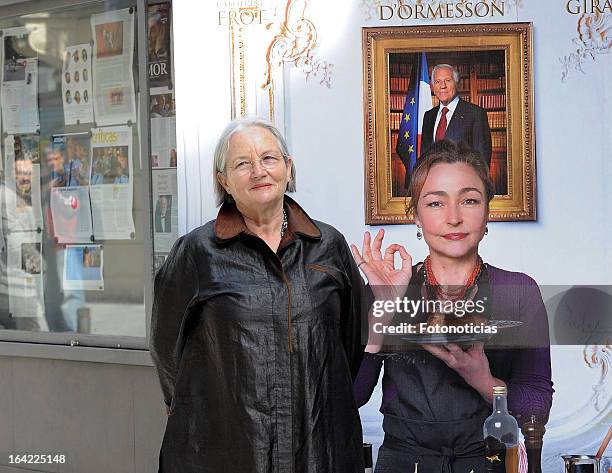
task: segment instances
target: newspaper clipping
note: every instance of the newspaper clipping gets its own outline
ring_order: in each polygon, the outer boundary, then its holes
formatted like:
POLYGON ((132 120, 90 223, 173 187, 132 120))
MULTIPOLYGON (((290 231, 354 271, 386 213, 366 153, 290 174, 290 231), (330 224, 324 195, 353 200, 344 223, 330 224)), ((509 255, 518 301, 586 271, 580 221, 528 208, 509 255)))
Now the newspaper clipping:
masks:
POLYGON ((177 176, 175 170, 171 169, 165 169, 163 170, 153 170, 152 175, 152 182, 154 210, 154 246, 155 252, 169 252, 178 236, 177 176))
POLYGON ((37 54, 30 46, 28 40, 29 31, 25 28, 12 28, 4 30, 1 37, 3 56, 2 62, 1 101, 2 116, 5 133, 13 134, 37 132, 40 127, 39 122, 37 98, 38 80, 38 61, 37 54))
POLYGON ((173 94, 166 89, 155 92, 151 89, 150 104, 151 128, 151 165, 153 168, 164 167, 177 167, 176 130, 175 105, 173 94))
POLYGON ((132 67, 133 61, 134 37, 134 16, 128 8, 94 15, 91 18, 92 33, 94 40, 93 61, 94 83, 94 104, 95 118, 97 125, 105 125, 122 124, 136 121, 135 93, 132 67))
POLYGON ((91 290, 104 291, 103 266, 103 249, 102 245, 66 245, 64 270, 63 275, 63 290, 91 290))
POLYGON ((90 242, 93 234, 89 193, 90 157, 90 140, 89 133, 77 133, 79 134, 53 135, 50 146, 46 150, 46 160, 49 170, 50 206, 53 223, 53 230, 54 236, 59 243, 85 243, 90 242))
POLYGON ((92 81, 91 68, 92 60, 90 44, 85 43, 78 45, 67 47, 64 56, 64 60, 61 79, 62 83, 62 93, 65 124, 68 125, 94 122, 92 94, 92 81))
POLYGON ((20 232, 7 235, 7 274, 9 294, 9 309, 12 317, 42 317, 44 313, 43 284, 42 234, 37 232, 20 232))
POLYGON ((118 126, 92 129, 91 152, 90 198, 92 211, 93 231, 96 239, 130 239, 134 237, 135 230, 132 212, 133 194, 133 158, 132 129, 127 126, 118 126))
POLYGON ((39 142, 38 135, 8 135, 5 140, 6 166, 6 193, 5 197, 8 227, 12 232, 43 229, 41 201, 40 170, 39 142))
POLYGON ((149 77, 151 87, 171 87, 171 21, 170 14, 171 10, 170 3, 161 3, 148 6, 148 43, 149 77))

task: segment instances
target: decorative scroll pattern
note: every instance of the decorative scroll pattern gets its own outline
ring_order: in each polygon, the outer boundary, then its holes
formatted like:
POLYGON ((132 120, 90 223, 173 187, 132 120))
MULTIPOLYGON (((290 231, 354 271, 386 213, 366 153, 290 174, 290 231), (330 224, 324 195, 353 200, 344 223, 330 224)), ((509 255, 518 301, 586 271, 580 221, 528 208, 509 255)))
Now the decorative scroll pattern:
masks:
POLYGON ((572 39, 573 43, 578 46, 576 51, 559 59, 563 67, 562 76, 562 81, 565 81, 572 70, 585 73, 583 66, 589 57, 592 61, 596 61, 598 56, 605 54, 609 54, 612 50, 612 16, 597 12, 590 14, 582 14, 578 21, 577 30, 578 36, 572 39))
MULTIPOLYGON (((362 9, 364 10, 366 22, 367 21, 375 19, 379 8, 384 5, 390 6, 394 4, 400 5, 414 6, 418 4, 423 5, 430 5, 435 9, 439 5, 443 6, 448 4, 464 3, 469 0, 385 0, 361 0, 362 9)), ((506 4, 512 7, 521 8, 524 6, 524 0, 506 0, 506 4)), ((502 0, 483 0, 484 3, 495 4, 499 4, 502 0)))
POLYGON ((307 19, 305 11, 308 5, 308 0, 287 0, 284 19, 278 26, 271 23, 265 27, 271 31, 275 26, 277 30, 266 52, 266 78, 262 88, 269 88, 272 84, 273 69, 280 67, 285 63, 291 63, 304 71, 307 80, 311 77, 319 78, 319 83, 330 88, 331 84, 333 64, 315 58, 315 50, 318 44, 318 39, 316 27, 311 20, 307 19))
POLYGON ((593 398, 595 409, 599 411, 603 410, 606 406, 608 394, 608 390, 611 384, 608 378, 610 367, 612 363, 612 345, 587 345, 583 351, 584 362, 591 368, 600 368, 601 374, 599 381, 592 387, 594 394, 593 398))

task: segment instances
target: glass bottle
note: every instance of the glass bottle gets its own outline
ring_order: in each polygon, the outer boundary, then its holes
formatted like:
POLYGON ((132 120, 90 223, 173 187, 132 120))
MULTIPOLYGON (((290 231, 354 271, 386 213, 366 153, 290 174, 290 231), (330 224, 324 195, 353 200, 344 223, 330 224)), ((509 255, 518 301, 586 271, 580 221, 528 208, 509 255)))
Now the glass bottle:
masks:
POLYGON ((519 430, 517 420, 509 414, 507 407, 507 388, 504 386, 497 386, 493 388, 493 413, 484 421, 483 430, 485 446, 485 457, 486 469, 488 473, 517 473, 519 460, 518 453, 519 430))
POLYGON ((364 473, 372 473, 373 471, 372 444, 367 443, 363 443, 363 447, 364 463, 365 468, 364 473))

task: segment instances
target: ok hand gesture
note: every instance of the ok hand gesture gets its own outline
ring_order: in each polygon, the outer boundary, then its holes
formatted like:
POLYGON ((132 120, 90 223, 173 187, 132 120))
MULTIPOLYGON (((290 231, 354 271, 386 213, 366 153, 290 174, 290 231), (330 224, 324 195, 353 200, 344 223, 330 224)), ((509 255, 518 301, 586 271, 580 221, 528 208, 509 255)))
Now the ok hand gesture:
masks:
POLYGON ((376 235, 372 245, 370 232, 366 231, 364 235, 362 254, 354 244, 351 245, 351 250, 354 260, 365 275, 371 287, 376 299, 384 300, 404 296, 412 275, 412 258, 403 246, 398 244, 392 244, 387 247, 383 256, 381 249, 385 231, 381 228, 376 235), (401 268, 395 268, 394 257, 396 252, 399 252, 402 261, 401 268))

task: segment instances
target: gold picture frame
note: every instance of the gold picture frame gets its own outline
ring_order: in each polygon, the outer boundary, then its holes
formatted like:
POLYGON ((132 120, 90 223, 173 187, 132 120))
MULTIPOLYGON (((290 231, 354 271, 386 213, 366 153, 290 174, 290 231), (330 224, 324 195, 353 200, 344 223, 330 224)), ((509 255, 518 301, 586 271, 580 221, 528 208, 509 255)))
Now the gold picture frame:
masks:
POLYGON ((410 56, 424 53, 436 60, 429 62, 430 69, 436 62, 454 63, 461 73, 460 95, 466 100, 476 102, 486 109, 492 137, 493 147, 491 170, 497 189, 501 189, 490 204, 490 221, 521 221, 536 220, 536 185, 533 95, 532 25, 528 23, 512 23, 401 27, 363 27, 362 34, 364 81, 365 187, 366 225, 414 223, 412 216, 407 214, 408 195, 397 173, 403 169, 394 148, 397 137, 397 117, 402 118, 402 108, 397 105, 403 91, 397 92, 391 85, 402 82, 394 77, 399 69, 399 76, 411 67, 410 56), (489 103, 500 107, 487 107, 489 103))

